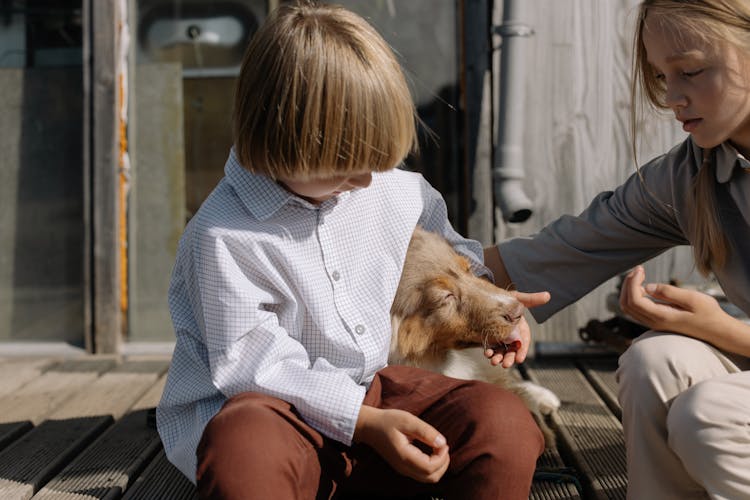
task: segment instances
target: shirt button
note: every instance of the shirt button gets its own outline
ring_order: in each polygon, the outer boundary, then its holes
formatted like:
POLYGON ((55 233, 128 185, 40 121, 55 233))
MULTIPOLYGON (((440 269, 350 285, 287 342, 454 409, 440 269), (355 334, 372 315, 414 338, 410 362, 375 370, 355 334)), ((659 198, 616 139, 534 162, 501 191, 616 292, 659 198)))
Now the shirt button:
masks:
POLYGON ((361 325, 356 325, 355 330, 355 331, 357 334, 362 335, 365 331, 365 326, 361 325))
POLYGON ((337 271, 333 271, 331 275, 331 276, 334 281, 338 281, 340 278, 340 273, 337 271))

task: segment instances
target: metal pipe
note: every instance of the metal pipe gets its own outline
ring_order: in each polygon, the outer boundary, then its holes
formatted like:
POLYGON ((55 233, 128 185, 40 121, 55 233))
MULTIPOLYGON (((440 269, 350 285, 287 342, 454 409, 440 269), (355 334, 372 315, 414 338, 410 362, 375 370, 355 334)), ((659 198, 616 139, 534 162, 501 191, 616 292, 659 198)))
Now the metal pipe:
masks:
POLYGON ((523 80, 525 69, 524 39, 533 35, 533 29, 519 21, 519 13, 523 0, 503 0, 502 25, 495 27, 495 32, 502 37, 500 73, 500 91, 496 149, 493 172, 495 203, 500 208, 504 221, 516 223, 526 221, 533 213, 533 203, 523 190, 522 181, 525 177, 523 153, 524 114, 525 94, 523 80))

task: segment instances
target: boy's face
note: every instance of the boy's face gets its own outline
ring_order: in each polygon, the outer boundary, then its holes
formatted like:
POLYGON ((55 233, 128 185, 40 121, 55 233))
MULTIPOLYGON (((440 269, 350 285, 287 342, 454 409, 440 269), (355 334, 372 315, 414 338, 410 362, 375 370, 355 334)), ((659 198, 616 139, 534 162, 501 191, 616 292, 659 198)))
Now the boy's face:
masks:
POLYGON ((372 174, 370 171, 362 172, 338 176, 302 181, 291 179, 280 179, 279 181, 285 188, 304 199, 314 204, 319 204, 343 192, 359 188, 365 188, 370 185, 372 178, 372 174))

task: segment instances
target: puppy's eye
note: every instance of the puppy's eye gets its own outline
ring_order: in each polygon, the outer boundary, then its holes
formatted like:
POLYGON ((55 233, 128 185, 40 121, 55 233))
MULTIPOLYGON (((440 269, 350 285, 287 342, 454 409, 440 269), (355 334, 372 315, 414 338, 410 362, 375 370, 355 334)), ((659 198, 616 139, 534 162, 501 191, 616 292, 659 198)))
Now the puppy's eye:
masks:
POLYGON ((453 304, 452 303, 456 301, 456 296, 452 293, 447 291, 442 300, 443 305, 453 304))

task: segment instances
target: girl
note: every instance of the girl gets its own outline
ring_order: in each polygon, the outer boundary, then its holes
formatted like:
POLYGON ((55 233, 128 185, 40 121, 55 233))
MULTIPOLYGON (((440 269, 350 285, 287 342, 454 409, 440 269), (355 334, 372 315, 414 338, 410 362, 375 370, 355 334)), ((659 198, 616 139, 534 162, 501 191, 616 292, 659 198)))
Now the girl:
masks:
POLYGON ((201 498, 254 499, 404 497, 437 495, 449 498, 527 499, 536 460, 543 448, 542 435, 519 397, 488 384, 458 380, 416 369, 386 365, 391 337, 390 311, 410 238, 417 224, 445 236, 457 250, 470 258, 477 273, 485 273, 481 245, 457 235, 448 221, 444 201, 421 175, 395 169, 415 144, 414 104, 398 63, 385 41, 361 18, 342 8, 303 2, 278 8, 255 34, 248 47, 239 76, 234 109, 234 144, 226 164, 225 176, 186 227, 178 251, 168 298, 177 340, 165 390, 157 412, 158 429, 169 459, 197 485, 201 498))
MULTIPOLYGON (((746 0, 648 0, 641 3, 635 40, 633 97, 640 86, 651 105, 672 111, 689 136, 682 144, 644 166, 616 191, 601 193, 579 217, 562 216, 532 238, 512 240, 486 250, 486 261, 500 284, 512 282, 521 289, 555 289, 551 302, 532 311, 539 322, 611 277, 674 246, 691 244, 699 271, 714 273, 730 300, 750 315, 750 82, 750 3, 746 0)), ((637 266, 625 279, 620 299, 623 311, 652 329, 637 339, 619 360, 618 379, 627 451, 629 499, 750 498, 750 326, 726 314, 712 297, 663 284, 645 284, 644 268, 637 266)))

